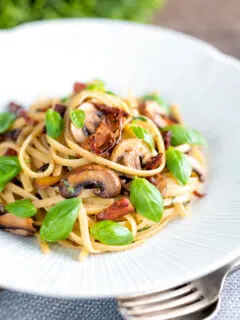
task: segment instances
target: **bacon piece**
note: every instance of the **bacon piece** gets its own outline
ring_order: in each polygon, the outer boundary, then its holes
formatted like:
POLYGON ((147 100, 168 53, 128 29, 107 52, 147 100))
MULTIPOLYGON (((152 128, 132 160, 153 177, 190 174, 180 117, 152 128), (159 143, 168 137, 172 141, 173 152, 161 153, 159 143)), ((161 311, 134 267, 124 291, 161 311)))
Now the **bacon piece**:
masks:
POLYGON ((74 93, 78 93, 82 91, 86 88, 86 84, 84 83, 79 82, 75 82, 73 88, 74 93))
POLYGON ((53 109, 57 112, 58 112, 63 118, 67 107, 65 106, 67 105, 59 104, 55 104, 54 108, 53 109))
POLYGON ((7 156, 16 156, 17 154, 16 150, 12 149, 13 148, 8 148, 5 153, 4 155, 7 156))
POLYGON ((145 169, 150 170, 151 170, 155 169, 159 167, 162 161, 162 155, 163 157, 162 153, 160 153, 156 155, 151 157, 148 159, 147 160, 145 165, 145 169))
POLYGON ((96 215, 96 217, 97 221, 108 220, 112 220, 112 221, 116 220, 121 217, 127 214, 132 213, 134 212, 134 208, 130 202, 127 198, 122 198, 118 200, 117 200, 110 206, 101 212, 96 215))
POLYGON ((128 115, 126 112, 118 108, 110 107, 100 104, 93 104, 97 109, 105 114, 105 116, 99 125, 94 133, 85 139, 81 145, 85 149, 93 152, 97 154, 102 155, 108 156, 117 143, 120 141, 122 133, 123 121, 124 116, 128 115))
POLYGON ((161 133, 164 143, 166 151, 171 145, 171 139, 172 135, 171 131, 161 131, 161 133))
POLYGON ((205 193, 201 193, 197 191, 192 192, 194 193, 194 195, 200 198, 202 198, 206 196, 206 194, 205 193))
POLYGON ((104 122, 101 122, 97 129, 95 133, 85 139, 81 146, 85 149, 89 151, 91 151, 97 154, 101 154, 102 155, 107 153, 112 149, 115 144, 115 138, 113 133, 109 128, 104 122))
POLYGON ((26 110, 21 106, 13 102, 10 102, 8 106, 9 113, 10 112, 16 114, 17 117, 23 117, 29 125, 35 125, 36 123, 36 121, 30 117, 29 116, 26 110))
POLYGON ((8 140, 16 141, 21 131, 21 129, 14 129, 12 130, 2 134, 0 134, 0 142, 8 140))
POLYGON ((167 188, 167 181, 166 177, 162 176, 159 172, 159 174, 152 176, 146 179, 150 182, 157 187, 157 188, 161 193, 164 196, 166 194, 167 188))

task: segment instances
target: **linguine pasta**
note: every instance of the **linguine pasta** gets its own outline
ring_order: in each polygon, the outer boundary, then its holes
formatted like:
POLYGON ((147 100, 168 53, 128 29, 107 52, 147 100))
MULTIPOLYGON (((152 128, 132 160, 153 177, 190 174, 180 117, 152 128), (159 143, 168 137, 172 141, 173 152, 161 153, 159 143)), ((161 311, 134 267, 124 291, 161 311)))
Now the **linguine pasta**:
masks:
POLYGON ((132 94, 127 98, 122 98, 106 90, 101 81, 94 81, 89 83, 76 83, 72 94, 64 99, 49 99, 35 103, 26 110, 14 103, 10 103, 8 112, 0 117, 0 228, 22 236, 36 236, 42 252, 50 252, 51 242, 56 242, 61 246, 79 250, 79 260, 83 260, 90 252, 94 254, 127 250, 138 246, 148 238, 157 233, 177 216, 186 217, 189 213, 189 206, 196 197, 202 196, 199 190, 206 176, 206 164, 201 149, 205 142, 199 133, 184 127, 178 107, 174 105, 168 105, 155 93, 136 99, 132 94), (15 119, 6 127, 6 122, 11 120, 8 113, 15 114, 15 119))

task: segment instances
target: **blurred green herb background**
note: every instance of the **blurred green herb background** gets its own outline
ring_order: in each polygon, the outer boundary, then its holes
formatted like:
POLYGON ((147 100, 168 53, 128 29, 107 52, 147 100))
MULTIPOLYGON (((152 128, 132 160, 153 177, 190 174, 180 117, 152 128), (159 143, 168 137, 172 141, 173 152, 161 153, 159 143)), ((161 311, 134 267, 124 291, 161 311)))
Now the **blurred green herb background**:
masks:
POLYGON ((0 0, 0 28, 8 28, 13 27, 24 22, 36 20, 61 18, 68 17, 97 17, 130 20, 142 22, 149 22, 155 11, 163 6, 165 0, 0 0))

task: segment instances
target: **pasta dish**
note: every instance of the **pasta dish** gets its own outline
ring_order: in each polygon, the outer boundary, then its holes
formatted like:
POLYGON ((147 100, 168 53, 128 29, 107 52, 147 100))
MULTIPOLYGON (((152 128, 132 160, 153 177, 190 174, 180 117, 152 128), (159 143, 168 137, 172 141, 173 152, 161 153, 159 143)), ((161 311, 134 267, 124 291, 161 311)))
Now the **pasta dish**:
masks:
POLYGON ((79 260, 83 259, 90 253, 100 253, 126 250, 137 246, 153 235, 157 233, 172 220, 179 216, 188 216, 192 200, 203 196, 200 190, 206 178, 206 163, 201 149, 206 146, 206 141, 199 132, 184 125, 178 107, 167 103, 164 99, 155 92, 136 98, 130 91, 127 98, 123 98, 106 89, 103 81, 96 80, 86 83, 75 82, 72 94, 66 97, 39 101, 26 109, 12 101, 8 106, 8 111, 0 113, 0 229, 22 236, 35 236, 43 252, 48 252, 53 241, 63 246, 79 250, 79 260))

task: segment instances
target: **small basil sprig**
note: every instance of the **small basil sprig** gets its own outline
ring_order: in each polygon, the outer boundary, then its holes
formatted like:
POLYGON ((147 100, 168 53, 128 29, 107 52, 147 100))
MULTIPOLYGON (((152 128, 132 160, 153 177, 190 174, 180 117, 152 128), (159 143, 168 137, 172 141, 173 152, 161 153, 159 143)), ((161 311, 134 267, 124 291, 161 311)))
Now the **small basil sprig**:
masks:
POLYGON ((136 177, 130 184, 130 200, 133 205, 138 213, 150 220, 157 222, 161 220, 163 212, 164 207, 164 203, 163 198, 161 194, 157 188, 147 180, 143 178, 136 177))
POLYGON ((12 179, 21 171, 21 167, 18 158, 15 156, 1 156, 0 159, 0 191, 2 191, 7 183, 12 179))
POLYGON ((52 109, 48 109, 47 113, 46 114, 45 122, 47 134, 54 139, 57 139, 61 134, 63 129, 64 123, 64 121, 60 114, 56 111, 52 109))
POLYGON ((8 112, 2 112, 4 113, 0 113, 0 134, 3 133, 4 133, 8 130, 15 120, 16 119, 16 115, 12 113, 8 112))
POLYGON ((60 100, 60 102, 65 103, 69 100, 69 98, 67 95, 66 97, 62 97, 60 100))
POLYGON ((144 116, 140 116, 142 115, 138 116, 134 116, 133 119, 133 123, 137 120, 139 120, 145 122, 147 121, 147 118, 144 116))
POLYGON ((170 125, 163 128, 162 130, 165 131, 170 131, 172 135, 171 139, 171 143, 173 146, 177 146, 182 144, 199 145, 207 146, 207 142, 206 141, 201 134, 196 130, 184 127, 184 126, 177 124, 173 124, 175 125, 170 125))
POLYGON ((153 137, 149 134, 147 130, 141 127, 136 125, 137 124, 133 124, 132 126, 131 124, 131 129, 132 129, 137 138, 142 139, 150 148, 152 151, 154 148, 154 142, 153 137))
POLYGON ((98 222, 94 225, 91 227, 90 232, 93 237, 97 240, 104 244, 116 246, 121 245, 126 245, 130 244, 133 240, 133 236, 132 232, 129 231, 129 229, 115 222, 109 220, 105 220, 105 221, 98 222))
POLYGON ((150 93, 152 94, 148 94, 142 97, 142 100, 147 101, 154 101, 161 106, 162 109, 168 114, 169 114, 169 106, 165 100, 156 93, 150 93))
POLYGON ((192 171, 192 167, 185 154, 180 151, 175 149, 171 146, 166 152, 166 165, 169 170, 181 185, 186 185, 188 181, 192 171))
POLYGON ((41 239, 50 242, 55 242, 61 240, 66 239, 72 230, 80 209, 82 202, 80 198, 74 198, 68 199, 62 201, 58 203, 54 206, 49 209, 46 216, 40 229, 40 235, 41 239))
POLYGON ((105 91, 105 83, 101 80, 97 79, 87 84, 85 90, 92 90, 101 91, 105 91))
POLYGON ((71 108, 70 112, 70 116, 72 123, 73 121, 74 126, 78 128, 82 128, 84 124, 85 118, 86 116, 84 111, 80 109, 72 110, 71 108))
POLYGON ((29 199, 24 199, 22 200, 18 200, 12 203, 7 204, 4 208, 10 213, 14 215, 19 217, 26 218, 34 216, 37 212, 37 210, 29 199))

